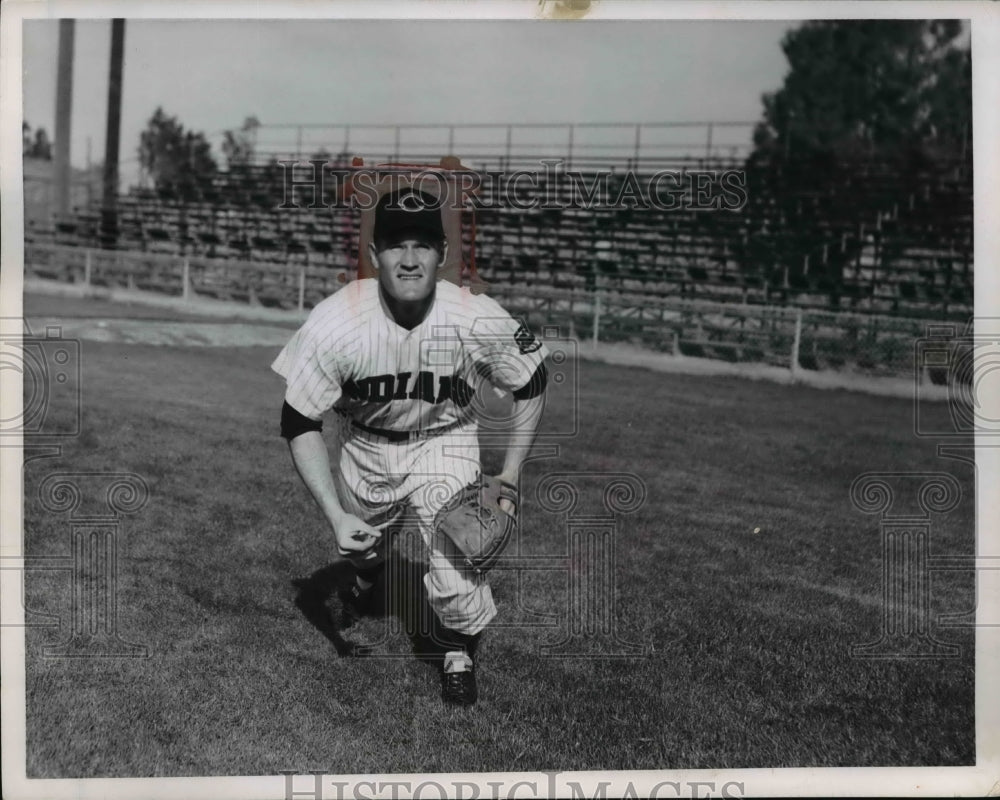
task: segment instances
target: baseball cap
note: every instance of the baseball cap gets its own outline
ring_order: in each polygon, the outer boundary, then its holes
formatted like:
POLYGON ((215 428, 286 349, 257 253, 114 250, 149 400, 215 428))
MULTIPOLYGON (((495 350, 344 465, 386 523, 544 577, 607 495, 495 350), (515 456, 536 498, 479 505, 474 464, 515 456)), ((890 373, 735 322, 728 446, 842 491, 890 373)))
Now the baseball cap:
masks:
POLYGON ((409 187, 385 194, 376 205, 373 237, 374 241, 388 241, 397 240, 406 234, 430 237, 439 242, 445 239, 441 215, 439 197, 409 187))

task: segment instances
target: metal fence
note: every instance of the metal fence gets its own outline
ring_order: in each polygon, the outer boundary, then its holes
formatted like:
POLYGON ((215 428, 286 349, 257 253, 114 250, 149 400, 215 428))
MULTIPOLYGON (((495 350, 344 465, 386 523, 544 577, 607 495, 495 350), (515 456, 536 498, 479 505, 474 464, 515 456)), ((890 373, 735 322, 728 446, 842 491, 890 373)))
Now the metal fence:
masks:
POLYGON ((754 122, 744 121, 697 122, 482 124, 440 125, 433 124, 379 125, 284 124, 258 125, 252 132, 255 159, 262 163, 270 159, 303 159, 317 153, 361 155, 374 160, 429 159, 434 162, 446 155, 460 155, 464 163, 500 164, 508 167, 534 163, 540 158, 563 158, 567 164, 602 162, 654 164, 684 158, 745 158, 751 150, 754 122))
POLYGON ((153 292, 194 301, 199 298, 227 300, 280 309, 303 310, 310 308, 343 286, 351 275, 347 270, 321 266, 227 259, 215 259, 199 256, 107 250, 44 244, 28 244, 25 249, 25 275, 90 287, 120 288, 153 292))
POLYGON ((593 293, 537 287, 494 286, 490 292, 512 312, 524 316, 531 326, 558 325, 572 337, 597 343, 626 343, 676 356, 702 358, 785 367, 793 372, 831 370, 874 376, 916 376, 936 382, 943 382, 938 371, 928 370, 916 360, 920 344, 932 333, 940 342, 943 330, 952 332, 944 338, 960 339, 965 326, 919 319, 826 312, 787 307, 712 302, 599 290, 593 293))
MULTIPOLYGON (((917 358, 930 333, 936 343, 959 342, 966 330, 960 325, 908 318, 815 311, 796 308, 689 300, 604 288, 595 289, 495 284, 487 291, 513 313, 522 316, 532 327, 555 326, 571 338, 596 343, 625 343, 679 357, 693 357, 778 366, 792 370, 838 370, 877 376, 919 375, 936 383, 948 381, 946 372, 919 364, 917 358)), ((298 311, 308 309, 355 277, 353 271, 304 265, 80 248, 34 243, 25 250, 25 275, 85 286, 144 290, 186 299, 211 298, 298 311)))

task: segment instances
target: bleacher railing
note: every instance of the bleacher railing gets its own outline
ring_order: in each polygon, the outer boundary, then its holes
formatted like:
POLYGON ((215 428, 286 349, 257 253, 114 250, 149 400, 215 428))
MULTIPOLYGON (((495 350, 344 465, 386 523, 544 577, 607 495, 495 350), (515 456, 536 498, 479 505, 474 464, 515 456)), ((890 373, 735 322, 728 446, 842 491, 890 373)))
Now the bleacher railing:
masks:
POLYGON ((577 163, 600 163, 664 165, 697 159, 742 159, 750 153, 754 122, 736 121, 703 122, 503 124, 419 125, 330 125, 282 124, 258 126, 253 133, 256 162, 307 158, 318 152, 365 156, 367 162, 411 160, 436 162, 444 155, 460 156, 466 165, 481 167, 517 168, 534 165, 542 158, 562 158, 569 168, 577 163))
MULTIPOLYGON (((924 376, 915 363, 919 344, 930 328, 961 330, 954 323, 934 325, 934 320, 824 312, 797 308, 712 302, 654 295, 606 285, 593 288, 495 284, 487 291, 512 312, 524 318, 534 329, 557 325, 564 336, 595 344, 623 342, 669 354, 775 366, 792 371, 833 369, 873 376, 924 376)), ((76 284, 94 292, 122 289, 153 292, 194 302, 199 298, 220 299, 303 313, 355 277, 350 271, 295 264, 118 251, 30 243, 25 250, 25 277, 76 284)))

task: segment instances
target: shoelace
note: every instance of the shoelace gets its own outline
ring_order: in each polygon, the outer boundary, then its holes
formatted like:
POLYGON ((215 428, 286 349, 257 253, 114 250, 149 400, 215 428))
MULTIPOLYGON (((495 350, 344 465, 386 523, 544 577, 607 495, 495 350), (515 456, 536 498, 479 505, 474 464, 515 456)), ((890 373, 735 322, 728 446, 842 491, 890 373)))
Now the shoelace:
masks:
POLYGON ((460 672, 445 673, 446 692, 451 696, 456 697, 467 698, 471 697, 473 691, 471 682, 472 674, 472 670, 467 670, 460 672))

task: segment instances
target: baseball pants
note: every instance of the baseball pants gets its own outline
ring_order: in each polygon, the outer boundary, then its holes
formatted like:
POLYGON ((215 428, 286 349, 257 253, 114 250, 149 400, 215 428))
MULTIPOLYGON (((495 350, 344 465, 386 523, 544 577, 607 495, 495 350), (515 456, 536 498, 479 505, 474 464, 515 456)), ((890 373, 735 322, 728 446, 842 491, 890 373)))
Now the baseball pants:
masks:
POLYGON ((434 519, 439 510, 452 496, 477 478, 480 472, 480 456, 475 424, 460 426, 441 434, 406 442, 391 442, 378 435, 359 430, 345 423, 340 430, 339 469, 334 469, 334 478, 344 509, 378 528, 409 509, 409 519, 415 519, 429 554, 429 568, 424 580, 430 605, 444 627, 472 636, 483 630, 497 613, 487 580, 465 567, 457 550, 447 537, 434 532, 434 519))

